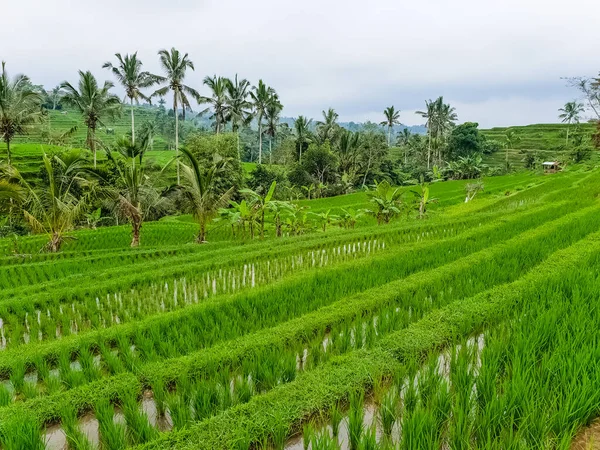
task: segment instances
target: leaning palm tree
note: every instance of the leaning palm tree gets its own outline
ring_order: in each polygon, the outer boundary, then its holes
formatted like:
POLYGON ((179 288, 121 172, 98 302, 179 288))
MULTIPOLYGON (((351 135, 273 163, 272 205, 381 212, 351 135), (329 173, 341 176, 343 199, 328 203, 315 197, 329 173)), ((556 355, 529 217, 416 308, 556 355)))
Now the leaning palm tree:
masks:
POLYGON ((32 88, 29 78, 24 75, 17 75, 12 81, 8 75, 5 68, 5 62, 2 62, 2 72, 0 75, 0 136, 7 146, 7 161, 10 166, 11 162, 11 154, 10 145, 15 136, 19 134, 24 134, 32 124, 42 119, 42 114, 41 105, 43 101, 43 96, 32 88))
POLYGON ((252 104, 248 99, 250 87, 250 83, 247 79, 238 80, 237 73, 234 80, 229 80, 226 87, 226 121, 231 121, 232 131, 237 134, 237 139, 238 157, 240 156, 239 133, 240 128, 249 124, 252 118, 252 104))
POLYGON ((115 86, 111 82, 105 81, 103 86, 100 88, 96 79, 91 72, 87 72, 79 71, 80 78, 78 86, 78 89, 66 81, 61 84, 61 88, 65 91, 62 101, 65 104, 74 108, 82 114, 85 123, 87 127, 87 136, 86 143, 93 155, 93 163, 95 169, 97 163, 96 148, 96 141, 95 132, 98 125, 103 125, 104 118, 113 118, 121 112, 121 102, 117 96, 108 91, 115 86))
POLYGON ((279 103, 277 95, 274 89, 266 85, 261 79, 258 84, 258 86, 254 86, 250 94, 255 114, 258 124, 259 150, 258 163, 262 164, 262 137, 263 133, 262 129, 263 125, 263 119, 267 113, 267 109, 270 103, 275 102, 279 103))
POLYGON ((212 94, 210 97, 202 96, 199 98, 199 102, 210 104, 214 112, 212 117, 215 121, 215 128, 216 134, 219 134, 226 122, 227 100, 227 86, 231 83, 229 79, 222 77, 218 77, 215 75, 212 77, 205 77, 203 83, 211 90, 212 94))
MULTIPOLYGON (((54 166, 51 159, 44 153, 43 161, 48 181, 48 185, 40 189, 35 189, 22 178, 21 183, 27 190, 29 194, 29 198, 23 210, 24 217, 35 233, 44 233, 49 235, 50 239, 44 248, 51 252, 58 252, 65 240, 69 238, 68 233, 73 230, 77 219, 82 216, 88 203, 89 194, 77 197, 74 192, 77 185, 91 187, 90 183, 81 176, 83 165, 86 161, 76 152, 72 152, 63 158, 54 156, 54 166)), ((88 192, 92 192, 91 188, 88 192)))
POLYGON ((332 108, 330 108, 326 111, 322 111, 323 119, 322 121, 317 121, 316 123, 318 139, 319 139, 320 143, 324 143, 327 140, 333 141, 336 132, 338 127, 337 121, 340 115, 332 108))
POLYGON ((166 82, 167 85, 157 90, 153 95, 164 96, 170 91, 173 96, 173 109, 175 116, 175 146, 177 162, 177 183, 180 184, 179 153, 179 120, 178 109, 180 106, 183 110, 183 116, 184 120, 186 110, 191 110, 191 106, 188 95, 198 100, 201 97, 197 91, 183 83, 187 69, 195 70, 194 65, 187 53, 182 56, 180 52, 173 47, 170 51, 164 50, 159 50, 160 63, 166 75, 167 76, 158 78, 159 82, 166 82))
POLYGON ((138 105, 140 99, 151 101, 141 90, 155 85, 159 78, 146 71, 142 71, 142 62, 137 57, 137 51, 131 55, 126 54, 124 57, 119 53, 114 54, 118 61, 118 65, 114 66, 111 62, 107 62, 102 66, 111 70, 115 77, 125 90, 125 95, 130 101, 131 123, 131 141, 135 144, 135 131, 134 102, 138 105))
POLYGON ((282 108, 280 103, 276 101, 272 101, 268 106, 266 112, 265 134, 269 135, 269 162, 272 163, 272 143, 276 136, 279 129, 280 113, 282 108))
POLYGON ((310 126, 312 122, 312 119, 308 119, 304 116, 300 115, 294 122, 294 126, 296 135, 296 147, 298 148, 299 162, 303 161, 302 160, 302 154, 304 146, 311 142, 312 138, 311 137, 310 126))
POLYGON ((572 122, 579 123, 580 118, 580 114, 585 111, 584 105, 576 101, 572 101, 566 103, 563 108, 558 109, 561 113, 559 117, 562 123, 567 123, 566 144, 568 146, 569 134, 569 129, 572 122))
POLYGON ((188 149, 182 149, 190 164, 188 165, 182 163, 181 166, 185 182, 181 187, 187 201, 194 217, 198 221, 199 227, 199 232, 196 241, 198 243, 206 243, 207 224, 216 216, 220 208, 225 207, 228 203, 234 188, 230 188, 223 193, 217 193, 215 190, 215 185, 221 172, 225 169, 227 163, 227 159, 217 158, 212 166, 207 171, 203 171, 194 155, 188 149))
POLYGON ((392 146, 391 145, 391 133, 394 125, 400 123, 399 119, 400 117, 400 111, 395 110, 395 106, 389 106, 384 111, 385 120, 379 124, 383 126, 387 126, 388 130, 388 147, 392 146))

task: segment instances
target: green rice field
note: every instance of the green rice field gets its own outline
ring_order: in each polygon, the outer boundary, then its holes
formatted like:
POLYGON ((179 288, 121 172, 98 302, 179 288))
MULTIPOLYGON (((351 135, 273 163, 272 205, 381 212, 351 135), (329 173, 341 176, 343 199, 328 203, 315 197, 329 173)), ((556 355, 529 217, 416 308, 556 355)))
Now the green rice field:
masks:
MULTIPOLYGON (((130 229, 127 225, 75 231, 58 254, 42 253, 45 235, 0 239, 0 449, 104 449, 232 449, 317 450, 340 449, 583 449, 600 434, 594 433, 594 420, 600 416, 600 351, 598 346, 600 278, 600 171, 572 168, 550 176, 526 172, 485 179, 485 190, 465 204, 465 180, 431 184, 431 196, 437 198, 424 220, 405 215, 381 227, 365 216, 352 229, 332 227, 296 236, 276 237, 269 226, 263 239, 245 240, 216 223, 211 226, 209 244, 194 244, 198 226, 185 215, 143 224, 140 248, 129 248, 130 229)), ((366 192, 298 202, 316 213, 370 207, 366 192)), ((22 146, 14 155, 25 155, 28 147, 22 146)), ((156 151, 157 163, 168 156, 156 151)))

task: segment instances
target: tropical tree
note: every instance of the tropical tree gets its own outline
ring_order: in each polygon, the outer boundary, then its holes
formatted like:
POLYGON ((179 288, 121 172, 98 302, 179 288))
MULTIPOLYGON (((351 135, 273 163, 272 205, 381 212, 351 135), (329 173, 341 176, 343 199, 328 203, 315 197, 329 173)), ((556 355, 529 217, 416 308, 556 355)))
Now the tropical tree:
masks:
POLYGON ((2 72, 0 75, 0 135, 7 146, 7 161, 10 166, 11 162, 11 152, 10 145, 15 136, 26 132, 29 126, 36 122, 41 121, 42 117, 41 105, 43 101, 42 95, 33 88, 28 77, 24 75, 17 75, 11 81, 5 67, 5 62, 2 62, 2 72))
POLYGON ((428 184, 421 182, 419 191, 411 191, 414 195, 416 199, 416 204, 419 214, 419 219, 425 218, 428 206, 433 203, 437 203, 438 199, 430 197, 430 190, 428 184))
POLYGON ((270 209, 270 206, 276 186, 276 181, 273 181, 270 186, 268 192, 263 196, 254 190, 248 189, 243 189, 239 192, 246 195, 249 197, 249 202, 256 215, 257 221, 259 225, 261 238, 264 237, 265 216, 265 212, 270 209))
POLYGON ((216 134, 220 133, 224 127, 227 120, 227 116, 228 86, 232 83, 229 79, 215 75, 212 77, 206 76, 202 82, 211 90, 211 97, 203 96, 199 97, 199 103, 203 103, 210 104, 214 112, 210 119, 214 119, 215 129, 216 134))
POLYGON ((150 102, 150 98, 140 90, 151 87, 160 81, 158 77, 146 71, 142 71, 142 64, 141 60, 137 58, 137 51, 131 55, 127 54, 124 57, 119 53, 114 54, 119 64, 114 65, 110 62, 106 62, 102 67, 110 70, 117 80, 125 90, 125 96, 130 100, 131 128, 131 142, 135 145, 135 129, 134 102, 138 105, 140 99, 150 102))
POLYGON ((423 111, 416 111, 416 114, 418 114, 426 120, 426 124, 428 140, 427 167, 429 171, 431 161, 432 141, 434 132, 435 110, 435 102, 431 100, 425 100, 426 109, 423 111))
POLYGON ((389 106, 384 111, 385 120, 379 124, 383 126, 387 126, 388 130, 388 147, 391 147, 391 133, 394 125, 400 123, 399 119, 400 117, 400 111, 395 110, 395 106, 389 106))
POLYGON ((9 165, 2 165, 0 168, 0 213, 10 215, 15 207, 21 204, 25 199, 26 192, 20 184, 21 176, 17 169, 9 165))
POLYGON ((310 131, 310 126, 312 122, 312 119, 308 119, 304 116, 300 115, 294 122, 294 126, 296 137, 296 147, 298 151, 299 159, 300 163, 302 160, 302 154, 303 150, 312 140, 312 135, 310 131))
POLYGON ((343 129, 340 133, 337 149, 339 160, 339 167, 341 171, 351 177, 354 177, 357 155, 360 144, 360 134, 357 132, 353 132, 343 129))
POLYGON ((400 133, 398 136, 397 141, 398 145, 404 148, 404 164, 406 165, 408 162, 408 151, 410 146, 411 138, 412 135, 409 129, 410 128, 404 128, 400 133))
POLYGON ((274 89, 266 85, 261 79, 258 84, 258 86, 254 86, 250 94, 255 116, 257 120, 258 126, 259 150, 258 163, 262 164, 262 152, 263 118, 266 116, 269 105, 274 102, 279 103, 278 97, 274 89))
POLYGON ((164 49, 158 52, 160 64, 165 74, 165 77, 158 77, 158 83, 166 82, 167 84, 155 92, 153 96, 164 96, 170 91, 173 96, 173 110, 175 117, 175 144, 177 171, 177 183, 180 184, 179 140, 179 116, 178 109, 182 107, 183 118, 185 121, 185 114, 186 110, 191 110, 191 105, 188 96, 194 97, 197 101, 200 97, 199 93, 192 88, 184 84, 187 69, 195 70, 193 63, 186 52, 183 56, 176 48, 171 48, 170 52, 164 49))
POLYGON ((241 127, 249 124, 252 118, 252 103, 248 99, 250 87, 249 81, 245 79, 239 80, 236 73, 234 80, 228 80, 226 88, 226 121, 231 121, 232 131, 237 134, 237 140, 238 158, 240 157, 239 138, 239 131, 241 127))
POLYGON ((185 182, 181 187, 187 201, 194 217, 197 221, 199 225, 199 232, 196 241, 198 243, 206 243, 207 224, 217 215, 219 209, 227 205, 234 189, 233 186, 223 193, 217 193, 214 188, 220 174, 226 168, 227 160, 222 158, 217 158, 212 166, 205 171, 201 169, 197 160, 193 154, 187 149, 182 149, 182 151, 189 161, 189 165, 182 163, 181 166, 185 182))
POLYGON ((52 89, 53 90, 47 92, 47 96, 48 102, 52 104, 52 110, 56 110, 56 109, 59 104, 62 97, 62 91, 60 85, 56 86, 52 89))
POLYGON ((272 101, 268 106, 266 112, 265 134, 269 135, 269 158, 270 164, 272 161, 272 144, 279 130, 280 113, 282 109, 281 104, 276 101, 272 101))
POLYGON ((584 105, 581 103, 574 100, 565 104, 564 107, 559 109, 560 114, 559 117, 562 123, 567 123, 566 141, 565 145, 568 145, 570 127, 571 123, 579 123, 580 116, 585 110, 584 105))
POLYGON ((515 131, 511 129, 508 129, 505 134, 504 140, 505 154, 505 162, 507 169, 509 162, 509 149, 514 149, 516 145, 521 141, 521 137, 517 135, 515 131))
POLYGON ((378 225, 389 223, 392 219, 400 214, 401 210, 401 199, 402 193, 400 189, 392 187, 390 183, 386 180, 375 184, 375 190, 367 193, 370 200, 375 206, 375 208, 365 210, 366 213, 376 218, 378 225))
POLYGON ((87 128, 87 136, 86 143, 93 155, 93 163, 95 168, 97 163, 96 148, 96 140, 95 133, 98 125, 104 125, 103 120, 106 118, 113 118, 121 112, 121 104, 119 98, 115 95, 109 92, 114 86, 111 82, 105 81, 102 87, 100 88, 96 79, 90 71, 85 72, 79 71, 79 78, 78 89, 66 81, 61 84, 61 88, 65 91, 62 101, 65 104, 74 108, 82 115, 87 128))
POLYGON ((149 147, 149 135, 143 135, 135 143, 127 137, 123 137, 117 140, 113 148, 120 157, 115 157, 110 149, 107 149, 107 156, 113 164, 117 176, 114 186, 109 187, 107 191, 109 196, 114 202, 113 204, 117 213, 125 218, 131 223, 132 229, 131 247, 138 247, 140 243, 140 234, 145 216, 149 210, 158 206, 162 200, 158 192, 151 183, 151 179, 145 173, 143 162, 144 156, 149 147))
POLYGON ((322 111, 323 119, 322 121, 317 121, 316 124, 317 138, 318 136, 319 143, 323 144, 327 140, 333 143, 338 127, 337 121, 339 116, 332 107, 326 111, 322 111))
POLYGON ((76 222, 84 213, 92 190, 81 196, 76 195, 76 185, 91 187, 90 183, 81 176, 85 161, 78 152, 73 152, 62 158, 57 156, 52 159, 44 153, 43 162, 47 178, 47 185, 38 189, 34 188, 21 178, 21 183, 28 191, 29 197, 23 210, 25 219, 31 227, 34 233, 44 233, 49 235, 49 241, 44 248, 51 252, 58 252, 65 240, 69 238, 66 234, 72 230, 76 222))

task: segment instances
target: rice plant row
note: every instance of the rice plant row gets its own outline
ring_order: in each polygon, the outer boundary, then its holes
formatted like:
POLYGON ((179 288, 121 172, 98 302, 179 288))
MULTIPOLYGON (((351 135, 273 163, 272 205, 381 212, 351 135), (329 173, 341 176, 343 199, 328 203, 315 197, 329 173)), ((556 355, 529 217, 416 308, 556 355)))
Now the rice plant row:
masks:
MULTIPOLYGON (((560 304, 581 278, 577 272, 585 271, 594 282, 590 284, 589 297, 581 296, 582 312, 571 321, 567 313, 571 307, 568 301, 540 324, 539 316, 507 322, 512 327, 515 323, 524 322, 523 328, 540 332, 520 339, 520 346, 536 349, 533 356, 546 353, 554 365, 543 366, 557 370, 566 353, 553 354, 554 345, 546 346, 548 337, 555 334, 549 324, 561 318, 565 323, 558 343, 565 341, 576 321, 581 318, 598 289, 596 267, 600 260, 600 234, 597 234, 555 254, 537 270, 512 283, 466 300, 461 300, 431 314, 412 326, 384 339, 371 351, 359 350, 334 359, 320 368, 302 374, 284 387, 252 399, 248 404, 233 411, 162 436, 143 447, 147 449, 168 448, 251 448, 285 448, 287 437, 302 429, 297 421, 313 419, 330 424, 326 429, 321 425, 306 428, 309 441, 315 439, 339 449, 339 444, 331 429, 344 420, 347 435, 352 435, 357 449, 366 444, 379 448, 390 448, 384 436, 384 422, 394 448, 436 448, 440 434, 443 439, 441 447, 453 443, 452 448, 471 448, 477 433, 486 434, 494 428, 485 428, 488 418, 502 418, 506 440, 490 446, 484 441, 476 448, 520 448, 527 441, 527 448, 546 448, 547 444, 558 441, 530 439, 524 442, 526 433, 511 436, 515 423, 512 418, 532 417, 519 407, 529 401, 535 405, 537 393, 553 385, 548 379, 567 382, 558 392, 570 393, 569 385, 588 386, 587 377, 580 383, 571 369, 538 372, 543 378, 532 377, 531 383, 539 382, 530 399, 526 399, 528 390, 517 390, 529 373, 520 370, 514 388, 506 391, 500 383, 495 394, 508 396, 504 406, 516 407, 517 415, 506 415, 490 406, 487 414, 482 413, 480 427, 472 423, 473 409, 478 407, 478 388, 475 379, 486 363, 486 352, 493 335, 472 342, 485 345, 482 352, 475 352, 472 345, 450 353, 449 365, 435 355, 424 369, 416 371, 421 355, 437 351, 437 346, 473 335, 474 330, 489 329, 513 316, 507 312, 543 301, 545 297, 560 304), (378 429, 363 426, 365 389, 375 395, 376 415, 382 419, 378 429), (382 389, 390 380, 396 387, 389 391, 382 389), (348 397, 351 403, 347 418, 345 413, 348 397), (410 413, 404 416, 400 413, 408 406, 410 413)), ((589 321, 584 321, 576 338, 587 329, 589 346, 581 350, 582 364, 594 360, 594 353, 587 355, 595 340, 589 321)), ((575 401, 571 410, 552 408, 550 412, 562 417, 563 434, 574 435, 566 411, 576 411, 575 401)), ((585 423, 593 417, 594 408, 581 408, 585 401, 576 405, 584 411, 572 422, 585 423)), ((488 373, 503 378, 511 376, 492 364, 488 373)), ((529 359, 529 354, 516 359, 520 363, 539 364, 539 359, 529 359)), ((491 361, 496 363, 507 352, 498 352, 491 361)), ((586 399, 583 395, 564 395, 565 398, 586 399)), ((582 341, 574 338, 570 351, 582 341)), ((555 394, 548 392, 544 398, 553 399, 555 394)), ((541 411, 546 405, 542 399, 538 404, 541 411)), ((482 382, 488 388, 493 385, 487 380, 482 382)), ((551 432, 545 436, 554 439, 551 432)))

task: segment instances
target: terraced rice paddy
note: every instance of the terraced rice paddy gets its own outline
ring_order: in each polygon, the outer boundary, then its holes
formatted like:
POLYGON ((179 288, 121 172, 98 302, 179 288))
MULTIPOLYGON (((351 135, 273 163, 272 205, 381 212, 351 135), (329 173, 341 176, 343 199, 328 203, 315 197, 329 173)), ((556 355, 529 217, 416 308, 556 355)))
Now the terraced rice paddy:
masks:
MULTIPOLYGON (((205 246, 193 245, 194 224, 175 219, 144 225, 141 249, 128 249, 126 226, 81 232, 57 255, 39 253, 40 238, 30 237, 1 242, 0 275, 0 440, 1 449, 290 449, 569 448, 585 440, 586 427, 600 414, 600 368, 597 342, 600 245, 600 173, 577 171, 542 177, 524 174, 487 180, 486 192, 465 205, 463 182, 439 183, 431 188, 439 203, 427 220, 403 219, 382 227, 365 221, 352 230, 333 229, 299 236, 250 241, 233 240, 224 233, 205 246)), ((313 211, 368 206, 362 193, 310 202, 313 211)))

